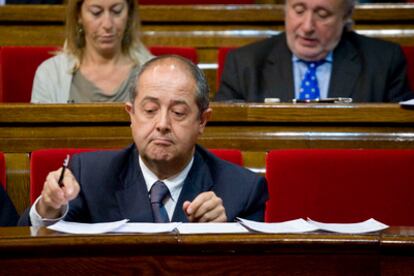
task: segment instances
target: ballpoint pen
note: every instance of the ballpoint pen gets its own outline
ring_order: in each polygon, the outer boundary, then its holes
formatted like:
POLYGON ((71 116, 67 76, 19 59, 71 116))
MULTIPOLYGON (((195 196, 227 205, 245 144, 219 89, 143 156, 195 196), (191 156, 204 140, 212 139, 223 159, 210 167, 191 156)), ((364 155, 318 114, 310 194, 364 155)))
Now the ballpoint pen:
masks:
POLYGON ((62 181, 63 181, 64 174, 67 167, 69 163, 70 157, 70 155, 68 154, 65 159, 63 163, 61 172, 58 182, 59 187, 63 187, 64 185, 62 181))

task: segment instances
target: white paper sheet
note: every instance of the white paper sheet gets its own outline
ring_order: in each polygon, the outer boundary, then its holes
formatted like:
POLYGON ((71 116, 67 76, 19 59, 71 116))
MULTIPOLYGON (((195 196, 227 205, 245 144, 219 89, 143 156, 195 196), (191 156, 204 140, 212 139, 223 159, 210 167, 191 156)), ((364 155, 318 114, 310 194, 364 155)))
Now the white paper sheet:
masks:
POLYGON ((269 223, 259 222, 238 218, 237 218, 243 226, 247 228, 258 232, 267 233, 300 233, 318 230, 317 227, 309 223, 303 219, 297 219, 283 222, 273 223, 269 223))
POLYGON ((100 234, 110 232, 112 232, 123 225, 127 223, 128 219, 118 221, 102 223, 86 223, 68 222, 62 220, 54 224, 47 227, 49 229, 56 231, 73 234, 100 234))
POLYGON ((389 226, 378 221, 372 218, 362 222, 356 223, 324 223, 315 221, 308 218, 307 221, 313 225, 321 230, 335 232, 335 233, 354 234, 359 234, 373 232, 382 230, 388 228, 389 226))
POLYGON ((230 233, 247 233, 250 231, 238 223, 181 223, 177 228, 180 234, 209 234, 230 233))
POLYGON ((182 223, 176 222, 174 223, 128 223, 123 225, 115 230, 115 232, 120 233, 168 233, 173 231, 182 223))

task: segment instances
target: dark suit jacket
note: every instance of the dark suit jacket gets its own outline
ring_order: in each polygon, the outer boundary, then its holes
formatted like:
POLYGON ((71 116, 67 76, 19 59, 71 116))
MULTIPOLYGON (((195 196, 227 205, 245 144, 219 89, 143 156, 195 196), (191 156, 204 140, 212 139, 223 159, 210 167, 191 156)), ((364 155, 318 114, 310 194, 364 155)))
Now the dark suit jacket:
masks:
MULTIPOLYGON (((139 164, 138 153, 134 145, 120 151, 107 151, 84 153, 73 156, 70 166, 73 173, 81 186, 81 190, 79 196, 69 203, 69 211, 64 220, 83 222, 106 222, 120 220, 126 218, 133 222, 153 222, 151 207, 147 189, 139 164)), ((236 217, 240 217, 260 221, 264 220, 265 203, 268 197, 267 185, 264 178, 246 169, 222 160, 197 145, 193 164, 185 181, 174 211, 172 221, 188 222, 182 208, 184 201, 188 200, 192 201, 200 192, 214 191, 216 195, 222 199, 228 220, 233 222, 236 217)), ((18 225, 28 225, 30 222, 27 209, 18 225)))
MULTIPOLYGON (((332 70, 328 93, 328 97, 352 97, 354 102, 388 102, 404 100, 414 97, 408 86, 405 58, 399 45, 389 42, 358 35, 354 32, 344 32, 338 46, 334 49, 332 70)), ((219 90, 216 95, 216 101, 222 101, 229 100, 253 102, 263 102, 265 98, 278 98, 283 102, 289 102, 295 97, 292 60, 292 54, 288 48, 285 33, 254 43, 230 52, 227 57, 219 90)))
POLYGON ((16 226, 18 221, 19 217, 13 204, 6 192, 0 184, 0 226, 16 226))

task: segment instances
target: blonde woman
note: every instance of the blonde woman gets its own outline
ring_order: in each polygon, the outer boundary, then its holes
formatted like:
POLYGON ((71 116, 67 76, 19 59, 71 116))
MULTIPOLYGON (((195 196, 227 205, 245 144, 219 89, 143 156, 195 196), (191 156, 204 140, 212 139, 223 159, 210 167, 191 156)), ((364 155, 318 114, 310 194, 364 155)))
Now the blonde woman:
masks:
POLYGON ((62 103, 93 102, 124 102, 128 100, 128 91, 134 80, 141 66, 152 57, 137 37, 139 23, 136 0, 69 0, 67 5, 66 26, 66 40, 62 52, 42 63, 37 69, 34 80, 31 103, 62 103))

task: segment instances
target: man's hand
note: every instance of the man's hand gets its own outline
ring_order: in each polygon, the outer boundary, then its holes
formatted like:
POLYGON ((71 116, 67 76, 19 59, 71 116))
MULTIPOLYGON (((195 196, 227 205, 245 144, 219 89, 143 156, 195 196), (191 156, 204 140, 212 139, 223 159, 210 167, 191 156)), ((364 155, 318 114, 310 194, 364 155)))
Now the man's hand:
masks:
POLYGON ((214 192, 210 191, 199 194, 192 202, 188 201, 184 202, 183 206, 183 210, 187 216, 187 217, 190 222, 226 222, 227 218, 223 204, 222 199, 216 196, 214 192))
POLYGON ((58 183, 59 177, 61 173, 62 168, 57 170, 49 173, 44 184, 42 192, 42 197, 37 204, 36 209, 40 216, 43 218, 53 219, 61 216, 60 212, 61 206, 68 204, 69 201, 74 199, 79 193, 80 187, 78 183, 73 175, 69 169, 65 170, 64 176, 62 181, 63 185, 61 188, 58 183))

